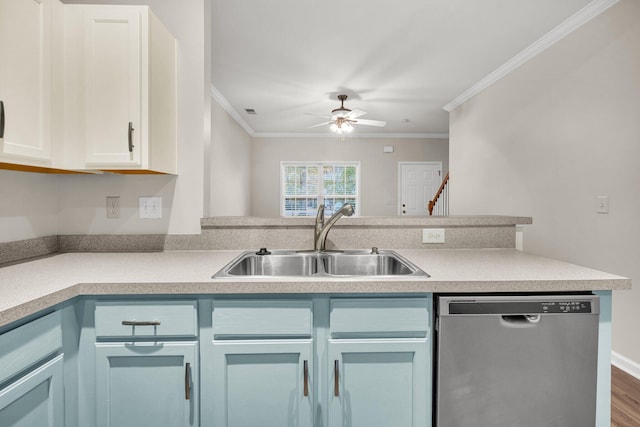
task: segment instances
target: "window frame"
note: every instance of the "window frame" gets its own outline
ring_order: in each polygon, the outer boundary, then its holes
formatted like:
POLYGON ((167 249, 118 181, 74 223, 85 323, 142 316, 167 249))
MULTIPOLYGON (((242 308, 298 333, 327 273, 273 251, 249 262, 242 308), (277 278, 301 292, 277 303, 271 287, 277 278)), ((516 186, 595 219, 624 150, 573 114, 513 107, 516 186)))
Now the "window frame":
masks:
POLYGON ((291 166, 318 167, 320 171, 319 175, 318 190, 316 197, 318 206, 324 202, 322 171, 324 166, 354 166, 356 169, 356 182, 355 195, 347 197, 353 197, 357 200, 353 216, 360 216, 361 208, 361 161, 280 161, 280 178, 279 191, 280 195, 279 202, 279 209, 281 217, 293 218, 297 217, 304 218, 308 218, 312 216, 297 216, 285 215, 285 196, 284 192, 285 186, 285 166, 291 166))

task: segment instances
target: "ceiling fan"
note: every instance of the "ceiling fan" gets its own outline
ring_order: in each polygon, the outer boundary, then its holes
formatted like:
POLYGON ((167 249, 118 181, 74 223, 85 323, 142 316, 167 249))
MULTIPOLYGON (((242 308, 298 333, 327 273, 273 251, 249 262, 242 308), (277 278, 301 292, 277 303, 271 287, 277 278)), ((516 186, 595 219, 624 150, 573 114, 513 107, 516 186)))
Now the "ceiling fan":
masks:
MULTIPOLYGON (((338 134, 349 133, 353 131, 353 125, 365 125, 381 127, 386 126, 386 122, 382 121, 362 119, 358 118, 368 113, 366 111, 359 109, 352 110, 344 107, 344 101, 349 97, 343 94, 338 96, 338 99, 341 103, 340 107, 331 111, 331 116, 318 116, 331 120, 310 127, 313 128, 326 125, 330 125, 330 130, 338 134)), ((319 115, 308 113, 310 115, 317 116, 319 115)))

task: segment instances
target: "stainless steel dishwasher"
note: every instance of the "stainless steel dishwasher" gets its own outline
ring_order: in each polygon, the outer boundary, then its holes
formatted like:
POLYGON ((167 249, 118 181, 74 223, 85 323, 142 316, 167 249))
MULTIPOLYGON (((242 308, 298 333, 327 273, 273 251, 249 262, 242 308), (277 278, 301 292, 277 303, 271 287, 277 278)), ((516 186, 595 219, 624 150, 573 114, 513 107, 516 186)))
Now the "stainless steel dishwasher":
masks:
POLYGON ((517 296, 441 296, 437 298, 436 346, 435 427, 595 427, 599 298, 589 295, 517 296))

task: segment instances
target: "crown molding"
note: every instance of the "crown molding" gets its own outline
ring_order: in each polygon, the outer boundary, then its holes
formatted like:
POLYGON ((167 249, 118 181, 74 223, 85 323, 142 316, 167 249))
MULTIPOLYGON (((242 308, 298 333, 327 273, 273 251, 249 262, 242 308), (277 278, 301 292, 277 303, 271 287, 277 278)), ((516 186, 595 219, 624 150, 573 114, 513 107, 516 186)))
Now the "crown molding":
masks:
POLYGON ((443 107, 445 111, 450 112, 510 73, 528 61, 541 53, 618 2, 620 0, 594 0, 555 28, 533 43, 497 69, 491 73, 443 107))
POLYGON ((255 132, 233 107, 220 91, 210 82, 210 89, 211 95, 218 103, 252 138, 254 136, 255 132))
MULTIPOLYGON (((297 133, 289 132, 284 132, 280 133, 276 132, 255 132, 233 107, 217 88, 211 83, 210 88, 211 95, 226 112, 253 138, 327 138, 337 136, 333 133, 301 132, 297 133)), ((345 136, 347 138, 358 138, 379 139, 388 138, 411 139, 449 139, 449 133, 359 133, 345 136)))
MULTIPOLYGON (((449 139, 449 133, 358 133, 356 131, 352 134, 344 135, 345 139, 389 139, 393 138, 400 139, 449 139)), ((309 132, 305 133, 283 133, 257 132, 251 136, 255 138, 334 138, 332 137, 338 138, 342 136, 331 132, 329 133, 313 133, 309 132)))

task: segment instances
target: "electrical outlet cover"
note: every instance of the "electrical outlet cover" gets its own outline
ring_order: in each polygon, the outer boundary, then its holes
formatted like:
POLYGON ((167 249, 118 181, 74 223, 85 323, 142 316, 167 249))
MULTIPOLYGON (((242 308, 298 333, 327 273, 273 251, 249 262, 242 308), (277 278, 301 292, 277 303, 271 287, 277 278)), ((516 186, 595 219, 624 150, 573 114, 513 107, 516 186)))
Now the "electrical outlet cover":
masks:
POLYGON ((441 244, 445 243, 445 229, 438 228, 438 229, 432 228, 434 229, 423 229, 423 243, 432 243, 441 244))
POLYGON ((120 196, 106 196, 106 217, 109 219, 116 219, 120 218, 120 196))

